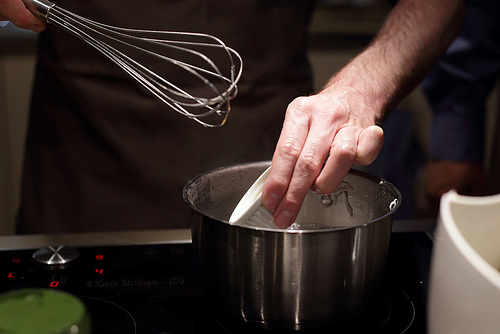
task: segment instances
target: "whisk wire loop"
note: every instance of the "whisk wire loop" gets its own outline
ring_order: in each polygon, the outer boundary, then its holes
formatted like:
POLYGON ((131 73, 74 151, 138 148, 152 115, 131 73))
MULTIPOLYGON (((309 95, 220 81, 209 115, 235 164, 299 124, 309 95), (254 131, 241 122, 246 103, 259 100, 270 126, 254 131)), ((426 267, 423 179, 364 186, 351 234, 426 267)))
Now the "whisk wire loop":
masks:
POLYGON ((224 125, 228 117, 230 109, 230 102, 238 93, 237 85, 242 73, 242 57, 233 49, 228 47, 218 38, 209 34, 199 33, 133 29, 117 27, 97 22, 68 11, 46 0, 23 0, 28 8, 38 17, 62 29, 84 41, 99 51, 122 69, 165 104, 177 112, 207 127, 218 127, 224 125), (157 63, 165 67, 169 64, 174 66, 175 77, 183 78, 185 87, 181 88, 182 83, 173 83, 172 78, 167 79, 149 67, 157 63), (224 70, 206 54, 207 52, 224 61, 224 70))

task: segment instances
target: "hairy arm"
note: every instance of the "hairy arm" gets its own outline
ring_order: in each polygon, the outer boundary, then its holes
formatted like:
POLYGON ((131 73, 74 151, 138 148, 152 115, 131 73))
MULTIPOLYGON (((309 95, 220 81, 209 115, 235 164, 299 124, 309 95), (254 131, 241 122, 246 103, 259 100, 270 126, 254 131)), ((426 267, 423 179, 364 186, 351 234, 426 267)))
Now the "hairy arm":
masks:
POLYGON ((376 158, 383 144, 383 130, 375 124, 382 120, 385 114, 421 80, 430 68, 444 52, 459 30, 465 11, 464 0, 425 1, 421 0, 400 0, 391 12, 377 35, 368 47, 331 78, 321 92, 309 97, 298 97, 288 106, 282 131, 273 158, 272 169, 263 190, 263 206, 274 211, 274 218, 277 225, 284 228, 292 224, 310 187, 319 192, 328 193, 336 189, 353 164, 369 164, 376 158))

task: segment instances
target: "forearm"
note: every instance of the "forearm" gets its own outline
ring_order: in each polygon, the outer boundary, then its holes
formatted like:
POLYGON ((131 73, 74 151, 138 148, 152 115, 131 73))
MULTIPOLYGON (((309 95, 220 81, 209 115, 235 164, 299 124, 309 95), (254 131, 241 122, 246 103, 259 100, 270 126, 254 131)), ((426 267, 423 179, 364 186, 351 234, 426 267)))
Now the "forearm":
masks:
POLYGON ((446 0, 434 1, 412 0, 400 0, 388 16, 379 32, 367 48, 350 62, 330 80, 320 94, 327 94, 333 90, 337 95, 340 88, 350 92, 350 101, 356 101, 359 105, 350 108, 361 110, 371 110, 369 122, 378 121, 383 118, 385 112, 395 106, 400 99, 415 87, 444 52, 458 32, 464 17, 465 5, 463 0, 446 0), (358 95, 359 99, 352 99, 352 94, 358 95))

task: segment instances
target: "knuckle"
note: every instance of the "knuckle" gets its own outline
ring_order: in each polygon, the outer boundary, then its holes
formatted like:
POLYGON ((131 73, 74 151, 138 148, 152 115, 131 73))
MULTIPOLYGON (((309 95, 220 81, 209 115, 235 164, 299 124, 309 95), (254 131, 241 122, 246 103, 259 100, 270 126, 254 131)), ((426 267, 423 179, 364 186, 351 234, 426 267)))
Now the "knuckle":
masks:
POLYGON ((283 140, 282 144, 278 147, 277 146, 277 151, 280 157, 287 158, 298 158, 300 154, 302 148, 301 144, 296 138, 292 137, 288 137, 287 139, 283 140))
POLYGON ((350 158, 354 158, 356 155, 356 147, 353 145, 346 144, 341 146, 341 150, 340 151, 342 155, 350 158))
POLYGON ((27 29, 32 25, 32 16, 31 18, 30 14, 24 14, 24 13, 12 19, 16 26, 27 29))
POLYGON ((292 194, 289 194, 285 199, 286 205, 288 209, 294 212, 298 212, 300 209, 302 201, 302 198, 292 194))
POLYGON ((271 180, 270 180, 272 188, 276 189, 276 191, 283 193, 285 192, 288 186, 289 180, 283 177, 277 176, 276 176, 271 180))
POLYGON ((336 146, 335 145, 332 149, 332 155, 336 156, 338 159, 345 160, 354 160, 356 157, 356 149, 355 145, 352 145, 347 143, 343 143, 343 144, 336 146))
POLYGON ((302 109, 307 108, 309 99, 308 97, 300 96, 301 97, 296 97, 289 105, 289 109, 293 110, 294 109, 302 109))
POLYGON ((288 117, 296 123, 300 124, 305 123, 310 123, 311 114, 317 109, 317 105, 314 102, 312 97, 306 97, 302 96, 296 98, 288 105, 286 113, 288 117))
POLYGON ((308 155, 304 155, 298 160, 297 165, 297 167, 298 171, 299 171, 307 175, 308 175, 315 172, 320 168, 323 163, 316 155, 306 154, 308 155))

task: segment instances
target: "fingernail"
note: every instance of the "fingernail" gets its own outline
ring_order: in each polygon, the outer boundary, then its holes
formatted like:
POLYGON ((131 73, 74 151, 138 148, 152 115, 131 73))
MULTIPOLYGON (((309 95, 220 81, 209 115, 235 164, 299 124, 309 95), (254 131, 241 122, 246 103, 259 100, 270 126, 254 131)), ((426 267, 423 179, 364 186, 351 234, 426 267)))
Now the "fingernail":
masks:
POLYGON ((269 210, 273 210, 278 206, 280 198, 275 194, 270 193, 263 201, 263 205, 269 210))
POLYGON ((294 215, 290 212, 285 210, 281 211, 278 216, 275 220, 276 225, 281 228, 287 228, 291 225, 292 225, 294 219, 294 215))
POLYGON ((315 186, 311 186, 310 190, 315 194, 322 194, 322 192, 318 190, 315 186))

